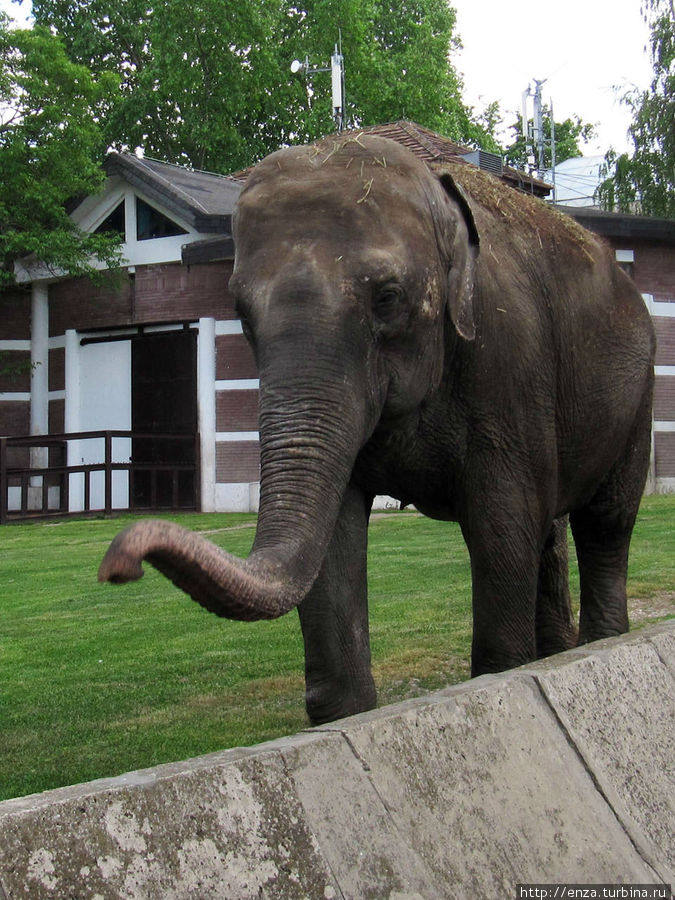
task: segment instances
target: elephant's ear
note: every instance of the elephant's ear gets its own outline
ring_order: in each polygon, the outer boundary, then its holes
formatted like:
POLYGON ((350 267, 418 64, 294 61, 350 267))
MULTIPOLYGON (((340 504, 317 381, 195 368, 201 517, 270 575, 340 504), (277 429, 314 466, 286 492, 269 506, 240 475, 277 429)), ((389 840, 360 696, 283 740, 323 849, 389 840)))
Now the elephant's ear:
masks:
POLYGON ((473 297, 475 272, 480 240, 473 214, 465 194, 449 173, 445 172, 439 175, 439 181, 446 194, 453 202, 453 209, 458 211, 461 217, 459 221, 455 221, 456 215, 442 232, 448 235, 445 242, 450 245, 445 248, 449 258, 448 279, 448 310, 453 323, 458 333, 467 340, 473 340, 475 336, 475 327, 473 313, 473 297))

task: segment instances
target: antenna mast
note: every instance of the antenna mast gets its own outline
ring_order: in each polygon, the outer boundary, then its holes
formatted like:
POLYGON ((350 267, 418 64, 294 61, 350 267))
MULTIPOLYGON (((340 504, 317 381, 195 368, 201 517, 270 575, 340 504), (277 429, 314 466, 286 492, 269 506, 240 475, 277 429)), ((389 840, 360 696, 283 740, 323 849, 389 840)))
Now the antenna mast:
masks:
POLYGON ((335 43, 335 48, 331 58, 331 67, 323 67, 311 66, 307 55, 304 61, 294 60, 291 64, 290 69, 293 74, 304 72, 308 78, 310 73, 323 72, 331 72, 332 102, 332 112, 337 132, 341 132, 345 125, 345 92, 344 59, 341 50, 341 31, 339 37, 339 44, 335 43))
MULTIPOLYGON (((528 160, 537 173, 542 178, 546 170, 545 147, 547 142, 545 137, 542 96, 542 87, 547 79, 539 80, 533 79, 535 87, 534 92, 531 91, 530 84, 522 94, 521 129, 526 148, 532 147, 532 155, 528 154, 528 160), (533 96, 533 122, 530 128, 527 109, 529 96, 533 96)), ((555 189, 555 126, 553 118, 553 104, 551 100, 550 105, 550 140, 553 175, 553 183, 555 189)))

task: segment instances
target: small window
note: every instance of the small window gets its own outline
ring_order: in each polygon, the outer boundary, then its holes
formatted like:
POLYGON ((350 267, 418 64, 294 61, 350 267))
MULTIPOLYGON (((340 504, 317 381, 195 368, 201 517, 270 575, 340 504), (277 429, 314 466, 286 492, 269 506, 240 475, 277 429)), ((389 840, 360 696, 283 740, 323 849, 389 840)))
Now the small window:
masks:
POLYGON ((136 202, 137 236, 138 241, 187 234, 188 232, 176 223, 141 199, 137 197, 136 202))
POLYGON ((115 233, 120 235, 123 241, 125 238, 125 203, 123 199, 118 205, 104 220, 95 230, 94 234, 115 233))
POLYGON ((631 277, 633 277, 634 259, 634 251, 629 249, 619 249, 614 252, 618 266, 631 277))

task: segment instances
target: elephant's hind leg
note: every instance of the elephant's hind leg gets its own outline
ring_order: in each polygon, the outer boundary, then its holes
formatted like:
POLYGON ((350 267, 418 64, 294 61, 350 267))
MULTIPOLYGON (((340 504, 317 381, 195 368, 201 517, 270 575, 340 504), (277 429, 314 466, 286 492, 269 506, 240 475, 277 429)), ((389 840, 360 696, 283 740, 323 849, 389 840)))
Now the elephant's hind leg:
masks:
POLYGON ((572 613, 569 589, 569 567, 567 537, 567 516, 555 519, 543 549, 539 569, 535 627, 537 656, 541 658, 569 649, 577 644, 577 631, 572 613))
POLYGON ((580 574, 580 615, 579 644, 627 632, 628 626, 626 583, 630 540, 642 495, 649 464, 651 440, 651 405, 645 404, 634 426, 623 455, 610 472, 588 505, 570 514, 580 574))
POLYGON ((310 592, 298 608, 305 647, 306 707, 311 724, 320 724, 372 708, 376 702, 376 693, 371 671, 367 594, 367 572, 366 568, 368 520, 372 501, 350 485, 346 492, 339 517, 320 572, 310 592))

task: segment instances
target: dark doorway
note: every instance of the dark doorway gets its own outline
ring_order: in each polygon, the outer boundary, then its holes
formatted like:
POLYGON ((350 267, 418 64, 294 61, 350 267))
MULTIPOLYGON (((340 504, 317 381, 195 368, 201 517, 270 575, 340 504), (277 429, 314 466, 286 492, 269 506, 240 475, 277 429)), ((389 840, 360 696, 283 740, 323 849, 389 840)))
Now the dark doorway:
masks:
POLYGON ((133 506, 138 508, 195 509, 197 505, 196 452, 197 415, 197 338, 195 330, 186 329, 142 335, 132 340, 132 471, 130 491, 133 506))

